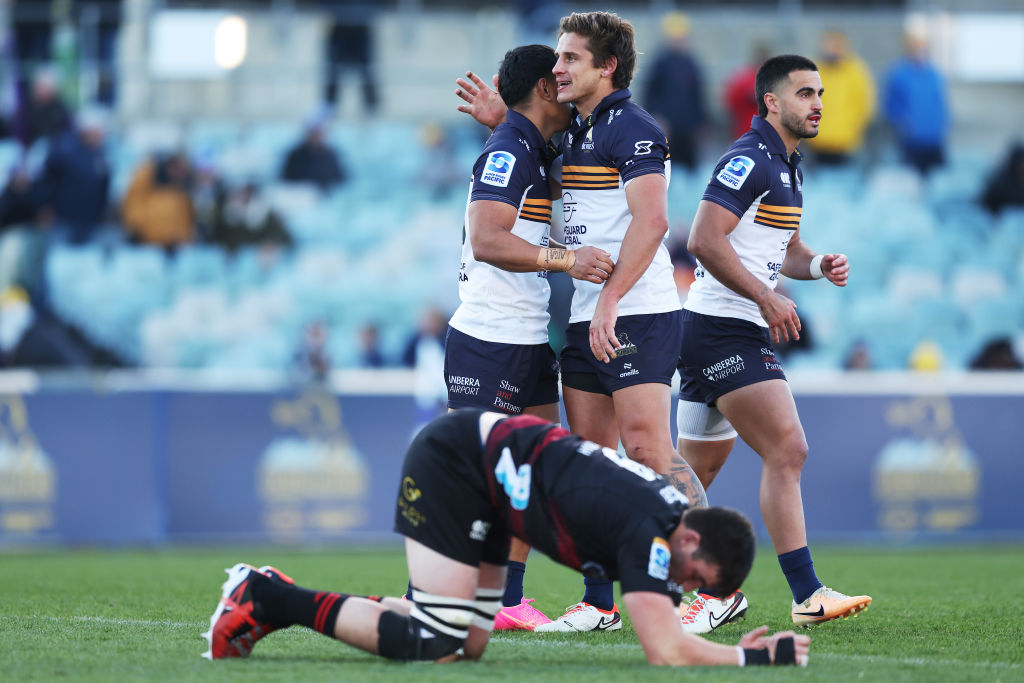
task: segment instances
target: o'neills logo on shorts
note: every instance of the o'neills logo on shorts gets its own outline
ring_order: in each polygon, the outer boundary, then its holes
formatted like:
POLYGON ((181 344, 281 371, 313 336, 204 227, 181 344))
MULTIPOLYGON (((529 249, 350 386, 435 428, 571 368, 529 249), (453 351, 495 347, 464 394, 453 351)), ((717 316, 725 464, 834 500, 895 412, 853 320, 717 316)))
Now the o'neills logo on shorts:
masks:
POLYGON ((480 383, 478 378, 465 377, 461 376, 450 375, 448 379, 448 390, 450 394, 478 395, 480 390, 480 383))
POLYGON ((717 381, 741 371, 746 367, 741 356, 737 355, 726 358, 714 364, 703 369, 703 373, 706 378, 711 381, 717 381))

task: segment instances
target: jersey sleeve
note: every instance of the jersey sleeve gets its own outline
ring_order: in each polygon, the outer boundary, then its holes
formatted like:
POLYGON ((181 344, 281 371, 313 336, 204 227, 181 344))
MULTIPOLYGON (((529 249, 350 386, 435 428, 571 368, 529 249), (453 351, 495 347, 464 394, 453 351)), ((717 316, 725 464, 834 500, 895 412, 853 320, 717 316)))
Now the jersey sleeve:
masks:
POLYGON ((491 145, 478 157, 473 170, 473 182, 470 201, 489 200, 507 203, 518 208, 528 187, 532 184, 532 167, 536 162, 528 150, 514 140, 507 140, 496 145, 491 145))
POLYGON ((702 198, 720 205, 727 209, 739 217, 743 216, 756 199, 769 189, 769 160, 754 150, 746 150, 741 148, 726 155, 718 162, 702 198))
POLYGON ((638 118, 634 121, 613 123, 614 133, 611 140, 613 161, 618 170, 623 183, 640 176, 652 173, 665 174, 665 164, 669 152, 665 134, 653 120, 638 118))
POLYGON ((620 545, 618 561, 619 567, 619 580, 622 593, 638 591, 648 591, 672 596, 678 593, 669 577, 669 569, 671 554, 668 540, 652 521, 644 523, 630 535, 630 540, 620 545))

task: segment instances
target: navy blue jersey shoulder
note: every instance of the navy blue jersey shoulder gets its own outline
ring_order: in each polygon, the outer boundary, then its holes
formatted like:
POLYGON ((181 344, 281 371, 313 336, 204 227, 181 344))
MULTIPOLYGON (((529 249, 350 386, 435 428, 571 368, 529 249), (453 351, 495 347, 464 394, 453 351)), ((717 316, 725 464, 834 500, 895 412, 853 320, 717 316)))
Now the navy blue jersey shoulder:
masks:
POLYGON ((547 145, 537 128, 525 117, 514 111, 508 110, 505 121, 494 130, 474 166, 471 200, 491 200, 504 202, 519 207, 525 196, 529 198, 550 200, 551 196, 547 178, 550 164, 550 155, 547 150, 547 145))
POLYGON ((649 113, 633 102, 628 88, 614 92, 603 99, 589 116, 577 118, 563 139, 563 166, 600 167, 616 170, 623 182, 648 173, 665 173, 665 163, 669 155, 666 137, 663 130, 649 113))
POLYGON ((770 123, 756 115, 751 121, 751 129, 735 141, 728 150, 717 162, 710 181, 702 198, 723 206, 741 218, 754 202, 759 201, 768 206, 802 208, 802 173, 799 168, 800 156, 798 151, 787 157, 785 145, 770 123))

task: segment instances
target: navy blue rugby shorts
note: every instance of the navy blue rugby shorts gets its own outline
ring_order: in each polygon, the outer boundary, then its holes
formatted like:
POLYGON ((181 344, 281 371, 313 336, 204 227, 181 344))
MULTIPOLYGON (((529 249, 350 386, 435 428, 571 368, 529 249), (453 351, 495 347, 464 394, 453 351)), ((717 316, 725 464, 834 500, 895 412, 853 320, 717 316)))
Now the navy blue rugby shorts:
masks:
POLYGON ((683 309, 682 314, 682 343, 678 369, 681 377, 680 399, 712 405, 720 396, 745 386, 772 379, 786 379, 781 363, 777 360, 768 329, 752 322, 736 318, 704 315, 683 309))
POLYGON ((444 369, 448 395, 448 407, 452 409, 474 407, 517 415, 522 413, 525 408, 559 402, 558 383, 559 362, 549 344, 521 345, 482 341, 449 326, 446 337, 444 369))
POLYGON ((678 360, 681 339, 680 310, 656 314, 642 314, 618 317, 614 330, 623 348, 617 351, 617 356, 607 364, 597 360, 591 351, 589 339, 590 321, 583 321, 570 324, 566 333, 566 344, 561 353, 562 382, 565 386, 589 392, 610 395, 614 391, 639 384, 660 383, 670 385, 678 360))

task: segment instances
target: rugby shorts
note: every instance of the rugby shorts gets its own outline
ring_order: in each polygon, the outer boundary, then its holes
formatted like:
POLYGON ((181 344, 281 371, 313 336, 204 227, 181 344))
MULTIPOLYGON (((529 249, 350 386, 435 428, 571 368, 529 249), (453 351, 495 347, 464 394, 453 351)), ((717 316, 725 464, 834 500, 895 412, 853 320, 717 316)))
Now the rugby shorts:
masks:
POLYGON ((502 566, 507 565, 510 537, 489 495, 486 481, 479 430, 479 414, 474 411, 462 412, 457 411, 443 416, 426 425, 415 437, 407 450, 397 495, 394 530, 451 559, 476 567, 482 562, 502 566))
POLYGON ((566 386, 588 392, 610 395, 615 391, 638 384, 659 383, 670 385, 678 360, 681 339, 680 310, 656 314, 642 314, 618 317, 615 327, 616 335, 623 348, 617 351, 617 357, 606 363, 597 360, 591 351, 589 335, 590 321, 583 321, 570 324, 566 333, 566 343, 561 353, 562 382, 566 386))
POLYGON ((448 395, 448 407, 453 409, 472 407, 512 414, 521 414, 525 408, 559 402, 558 383, 558 361, 549 344, 521 345, 482 341, 449 326, 446 337, 444 369, 448 395))

